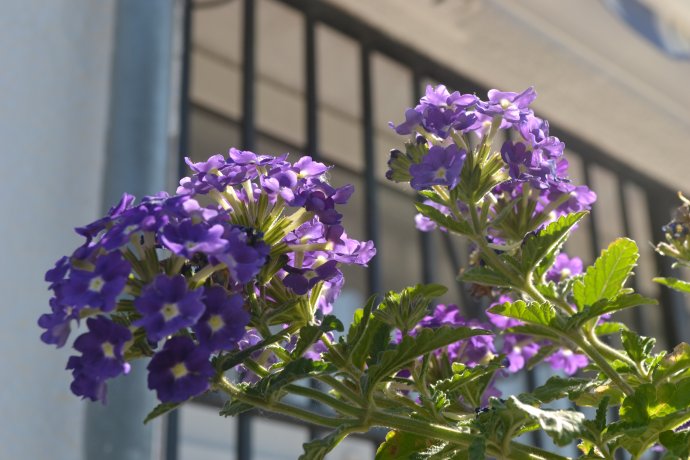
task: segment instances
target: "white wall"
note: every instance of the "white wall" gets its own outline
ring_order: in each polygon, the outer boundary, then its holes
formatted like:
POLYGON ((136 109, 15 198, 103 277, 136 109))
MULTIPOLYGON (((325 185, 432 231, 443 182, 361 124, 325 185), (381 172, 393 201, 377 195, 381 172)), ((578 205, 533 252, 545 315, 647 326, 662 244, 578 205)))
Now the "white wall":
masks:
POLYGON ((48 311, 48 292, 42 276, 58 257, 71 251, 80 242, 72 228, 95 219, 99 214, 105 147, 114 9, 112 0, 4 0, 0 17, 0 155, 2 162, 0 177, 4 197, 0 202, 0 234, 3 244, 0 284, 2 316, 0 339, 0 380, 2 384, 0 395, 0 459, 81 459, 84 403, 69 393, 70 375, 64 368, 68 354, 66 349, 58 351, 42 344, 39 339, 41 331, 35 323, 39 315, 48 311))

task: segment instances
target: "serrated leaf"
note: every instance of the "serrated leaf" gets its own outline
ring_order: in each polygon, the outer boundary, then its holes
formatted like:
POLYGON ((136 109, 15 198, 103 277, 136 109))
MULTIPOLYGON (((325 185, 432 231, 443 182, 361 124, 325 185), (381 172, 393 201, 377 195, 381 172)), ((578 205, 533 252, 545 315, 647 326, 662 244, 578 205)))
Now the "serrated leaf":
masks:
POLYGON ((576 282, 573 287, 573 297, 580 310, 587 305, 593 305, 598 301, 604 299, 614 299, 618 297, 623 286, 629 276, 639 257, 637 245, 634 241, 626 238, 619 238, 610 244, 608 248, 602 252, 593 265, 589 267, 582 279, 576 282))
POLYGON ((610 399, 609 397, 604 397, 600 403, 597 409, 594 422, 595 422, 595 425, 599 432, 602 432, 606 428, 607 422, 607 415, 608 407, 610 399))
POLYGON ((567 328, 577 328, 588 321, 599 317, 605 314, 610 314, 625 309, 642 305, 655 305, 659 303, 656 299, 645 297, 636 293, 623 294, 612 300, 606 299, 602 299, 591 305, 587 305, 568 319, 567 324, 567 328))
POLYGON ((653 281, 666 286, 677 291, 681 292, 690 293, 690 282, 685 281, 670 277, 657 277, 652 279, 653 281))
POLYGON ((521 300, 494 305, 488 311, 492 313, 520 320, 525 322, 542 326, 548 326, 552 327, 557 326, 557 314, 555 308, 548 303, 531 302, 527 303, 521 300))
POLYGON ((383 352, 378 363, 370 366, 366 378, 366 391, 370 393, 378 382, 402 369, 412 361, 420 356, 464 339, 480 335, 492 335, 490 331, 465 327, 456 327, 444 326, 436 329, 426 328, 420 329, 414 337, 406 336, 395 348, 383 352))
POLYGON ((326 315, 320 325, 308 325, 301 328, 299 333, 299 337, 295 348, 292 352, 292 356, 295 358, 302 356, 307 349, 317 342, 323 333, 334 331, 342 332, 344 328, 341 322, 333 315, 326 315))
POLYGON ((469 224, 464 221, 458 221, 444 214, 440 211, 432 206, 421 203, 415 203, 415 206, 420 213, 433 221, 438 225, 445 228, 449 231, 462 235, 472 235, 472 230, 469 224))
POLYGON ((376 453, 375 460, 394 460, 418 458, 423 459, 429 458, 429 455, 423 456, 419 454, 434 446, 435 441, 414 434, 392 430, 387 433, 385 441, 379 445, 376 453))
POLYGON ((476 267, 463 271, 458 278, 460 281, 494 287, 512 287, 512 283, 505 277, 501 274, 488 267, 482 266, 484 267, 476 267))
POLYGON ((588 213, 584 212, 577 212, 562 216, 555 221, 549 224, 536 234, 526 238, 522 250, 522 267, 525 272, 531 271, 545 259, 558 251, 567 238, 569 231, 588 213))
POLYGON ((659 433, 659 441, 668 451, 666 455, 661 460, 669 460, 674 458, 683 459, 690 457, 690 431, 677 432, 670 430, 659 433), (668 456, 669 454, 676 457, 672 457, 668 456))
POLYGON ((581 437, 586 429, 584 425, 586 419, 583 413, 566 410, 545 410, 523 403, 514 396, 510 396, 506 404, 510 408, 514 408, 525 414, 531 419, 537 422, 542 429, 550 436, 556 445, 560 446, 564 446, 581 437))
POLYGON ((248 393, 255 394, 264 398, 269 398, 283 387, 289 383, 316 375, 328 372, 329 368, 329 364, 322 361, 314 361, 310 359, 302 357, 289 362, 278 372, 269 375, 263 378, 247 390, 248 393))
POLYGON ((250 404, 242 402, 238 400, 229 400, 231 401, 226 401, 222 409, 220 410, 219 415, 227 417, 233 417, 253 409, 255 407, 250 404))
POLYGON ((173 410, 180 406, 181 403, 161 403, 156 406, 148 413, 143 422, 145 425, 152 420, 173 410))
POLYGON ((673 377, 676 381, 681 378, 690 377, 690 345, 686 343, 679 343, 671 353, 665 356, 660 360, 653 373, 654 381, 661 381, 667 378, 673 377))
POLYGON ((538 387, 531 392, 526 394, 520 395, 520 399, 527 402, 532 401, 532 398, 542 403, 547 403, 567 397, 574 400, 581 394, 590 390, 596 386, 596 382, 591 379, 575 378, 564 378, 557 376, 553 376, 547 380, 545 384, 538 387))
POLYGON ((655 338, 640 336, 632 331, 622 331, 621 334, 622 343, 625 350, 632 360, 638 362, 648 358, 655 344, 656 340, 655 338))
POLYGON ((560 339, 558 335, 548 328, 544 326, 529 324, 519 325, 511 327, 505 330, 506 333, 525 335, 544 338, 556 341, 560 339))
POLYGON ((608 335, 617 333, 624 330, 628 330, 628 327, 624 323, 614 322, 607 322, 602 323, 595 326, 595 333, 600 336, 603 335, 608 335))
POLYGON ((327 454, 341 442, 348 434, 352 426, 348 424, 344 424, 323 438, 317 439, 303 444, 303 453, 300 455, 299 460, 323 460, 327 454))

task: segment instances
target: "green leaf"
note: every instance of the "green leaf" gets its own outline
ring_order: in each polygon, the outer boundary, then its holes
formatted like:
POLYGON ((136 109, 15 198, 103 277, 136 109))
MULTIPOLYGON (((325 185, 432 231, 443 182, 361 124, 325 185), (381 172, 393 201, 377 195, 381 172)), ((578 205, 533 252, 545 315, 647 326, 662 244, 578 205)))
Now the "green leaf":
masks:
POLYGON ((388 432, 385 440, 378 448, 376 453, 375 460, 397 460, 419 458, 428 458, 428 456, 421 456, 420 454, 434 445, 434 441, 421 436, 405 432, 393 431, 388 432))
POLYGON ((690 458, 690 431, 679 432, 675 432, 671 430, 666 430, 668 431, 661 432, 659 436, 659 440, 662 445, 667 448, 668 451, 662 459, 663 460, 675 460, 676 458, 679 460, 690 458))
POLYGON ((654 381, 660 381, 673 378, 673 380, 690 377, 690 345, 686 343, 681 343, 676 346, 672 352, 661 359, 653 373, 654 381))
POLYGON ((606 428, 607 424, 607 415, 608 407, 610 399, 609 397, 604 397, 600 403, 597 409, 595 419, 595 425, 599 432, 600 433, 606 428))
POLYGON ((508 328, 505 332, 508 333, 526 335, 537 337, 541 337, 555 341, 559 341, 560 337, 553 331, 547 327, 538 325, 528 324, 523 325, 519 325, 508 328))
POLYGON ((690 293, 690 282, 685 281, 670 277, 657 277, 652 279, 653 281, 666 286, 677 291, 688 293, 690 293))
POLYGON ((304 452, 300 455, 299 460, 323 460, 327 454, 341 442, 349 433, 353 426, 348 424, 344 424, 323 438, 314 440, 303 444, 303 448, 304 452))
POLYGON ((577 212, 562 216, 542 229, 538 234, 527 237, 522 248, 522 267, 525 272, 531 271, 546 258, 551 256, 559 250, 567 238, 569 231, 588 213, 584 212, 577 212))
POLYGON ((400 330, 406 332, 414 329, 427 313, 432 301, 447 292, 447 287, 436 284, 427 284, 429 285, 418 284, 418 285, 406 288, 399 292, 389 291, 385 296, 380 307, 374 314, 374 316, 392 327, 400 330))
POLYGON ((588 321, 599 317, 605 314, 610 314, 625 309, 641 305, 655 305, 659 302, 656 299, 645 297, 636 293, 623 294, 612 300, 606 299, 602 299, 591 305, 587 305, 580 311, 571 316, 568 320, 567 328, 577 328, 588 321))
POLYGON ((631 359, 637 362, 641 361, 649 357, 655 344, 656 340, 655 338, 645 337, 639 335, 632 331, 621 331, 621 337, 623 346, 626 352, 631 359))
POLYGON ((279 372, 271 374, 263 378, 247 390, 248 393, 255 394, 267 399, 271 397, 284 386, 295 381, 319 374, 327 373, 329 370, 334 370, 328 363, 321 361, 315 361, 302 357, 287 363, 279 372))
POLYGON ((558 326, 558 319, 555 308, 547 302, 543 303, 533 302, 527 303, 521 300, 494 305, 488 311, 492 313, 520 320, 525 322, 542 326, 549 326, 551 327, 558 326))
POLYGON ((305 326, 300 329, 298 341, 291 355, 295 358, 301 357, 304 352, 316 342, 318 341, 322 334, 335 330, 341 332, 344 330, 342 323, 334 315, 326 315, 320 325, 309 325, 305 326))
POLYGON ((365 387, 367 392, 371 392, 377 383, 403 368, 416 358, 437 349, 468 338, 480 335, 492 335, 490 331, 465 327, 456 327, 444 326, 436 329, 426 328, 420 329, 415 337, 405 336, 395 348, 382 353, 379 361, 375 364, 370 366, 365 377, 366 381, 365 387))
POLYGON ((420 213, 433 221, 438 225, 445 228, 450 231, 462 235, 471 235, 473 232, 469 224, 465 221, 458 221, 444 214, 440 211, 432 206, 421 203, 415 203, 415 206, 420 213))
POLYGON ((169 412, 175 409, 181 405, 181 403, 160 403, 153 409, 148 413, 143 422, 145 424, 156 418, 169 412))
POLYGON ((607 322, 602 323, 595 326, 595 333, 600 336, 604 335, 608 335, 617 333, 621 331, 628 330, 628 327, 624 323, 614 322, 607 322))
POLYGON ((580 309, 587 305, 593 305, 598 301, 604 299, 614 299, 618 297, 623 286, 636 263, 639 256, 637 246, 634 241, 626 238, 619 238, 613 242, 587 270, 583 278, 575 283, 573 287, 573 295, 575 302, 580 309))
POLYGON ((458 280, 468 283, 473 283, 487 286, 506 287, 512 287, 512 283, 505 277, 501 274, 488 267, 482 266, 484 267, 476 267, 466 270, 459 276, 458 280))
POLYGON ((586 430, 584 423, 586 419, 584 414, 575 411, 563 410, 545 410, 523 403, 514 396, 510 396, 506 404, 510 408, 514 408, 525 414, 531 419, 537 422, 542 429, 550 436, 556 445, 560 446, 564 446, 581 437, 586 430))
POLYGON ((253 409, 255 407, 250 404, 242 402, 238 400, 229 400, 231 401, 226 401, 222 409, 220 410, 219 415, 227 417, 233 417, 253 409))
POLYGON ((476 407, 481 405, 482 396, 492 379, 494 374, 500 369, 504 368, 502 356, 495 356, 488 364, 469 367, 461 363, 452 363, 453 376, 437 381, 431 385, 431 389, 448 395, 449 398, 456 399, 461 396, 470 404, 476 407))
MULTIPOLYGON (((372 296, 363 309, 358 309, 355 313, 353 322, 348 331, 346 342, 342 341, 335 347, 340 354, 357 368, 362 369, 367 361, 371 359, 375 359, 377 354, 386 349, 390 340, 390 334, 391 328, 372 314, 376 309, 376 297, 372 296)), ((340 367, 346 367, 349 363, 337 363, 339 357, 327 352, 328 359, 340 367)))
POLYGON ((547 403, 567 397, 572 400, 576 399, 579 395, 590 390, 598 384, 591 379, 577 378, 564 378, 557 376, 553 376, 547 380, 545 384, 538 387, 530 393, 520 395, 520 399, 524 401, 530 401, 534 398, 542 403, 547 403))

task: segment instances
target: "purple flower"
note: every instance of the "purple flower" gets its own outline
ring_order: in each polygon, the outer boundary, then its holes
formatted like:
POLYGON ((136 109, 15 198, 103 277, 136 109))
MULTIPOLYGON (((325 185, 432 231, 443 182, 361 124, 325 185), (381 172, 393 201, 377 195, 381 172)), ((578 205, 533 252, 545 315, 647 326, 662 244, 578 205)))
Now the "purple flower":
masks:
POLYGON ((555 282, 559 282, 571 277, 582 273, 583 269, 583 263, 581 259, 577 257, 570 258, 566 253, 559 253, 554 264, 546 273, 546 279, 555 282))
POLYGON ((166 342, 162 350, 154 355, 147 368, 149 372, 148 379, 148 387, 157 392, 158 399, 162 402, 181 402, 205 392, 209 387, 209 380, 215 373, 209 361, 207 351, 197 347, 189 337, 183 336, 178 336, 170 339, 166 342))
POLYGON ((102 380, 115 377, 129 371, 129 366, 124 360, 123 356, 125 344, 133 337, 128 328, 117 324, 103 316, 89 318, 87 322, 88 332, 81 335, 74 341, 74 348, 82 353, 80 369, 82 373, 87 374, 93 379, 102 380))
POLYGON ((337 268, 337 260, 330 260, 314 268, 296 268, 288 265, 284 267, 287 274, 283 280, 283 284, 294 292, 299 295, 304 295, 315 286, 319 282, 328 280, 338 275, 340 272, 337 268))
POLYGON ((145 328, 148 339, 156 342, 186 327, 192 326, 197 322, 204 312, 204 305, 201 299, 203 293, 201 289, 189 291, 185 277, 181 275, 170 277, 163 275, 158 275, 153 282, 143 289, 141 295, 134 300, 134 305, 143 317, 132 324, 145 328))
POLYGON ((39 317, 38 323, 39 327, 47 330, 41 334, 41 340, 47 344, 54 344, 58 348, 63 347, 71 331, 70 323, 72 319, 75 319, 75 316, 70 310, 59 304, 56 298, 50 298, 50 304, 52 312, 44 314, 39 317))
POLYGON ((531 113, 529 106, 537 96, 532 86, 521 93, 507 92, 503 92, 493 89, 488 92, 489 101, 485 102, 479 102, 477 105, 477 110, 484 114, 492 116, 502 116, 505 121, 512 123, 516 123, 520 121, 521 117, 531 113))
POLYGON ((429 150, 428 154, 423 157, 421 163, 410 165, 410 173, 412 177, 410 184, 416 190, 422 190, 435 185, 441 185, 453 188, 457 185, 466 154, 466 150, 460 150, 454 143, 446 148, 438 146, 432 146, 429 150))
POLYGON ((218 224, 210 226, 205 222, 194 223, 191 219, 185 219, 177 225, 168 224, 164 229, 161 238, 161 242, 173 253, 190 259, 195 253, 199 252, 208 255, 215 254, 224 250, 227 246, 228 242, 222 238, 225 230, 222 225, 218 224))
POLYGON ((228 242, 226 251, 218 254, 214 254, 211 260, 216 260, 225 264, 228 268, 231 278, 235 283, 246 284, 254 278, 265 264, 271 248, 263 242, 258 234, 251 229, 245 229, 241 227, 237 227, 227 226, 222 238, 228 242))
POLYGON ((231 350, 237 348, 237 342, 245 335, 245 329, 249 322, 250 316, 243 308, 244 300, 241 295, 230 293, 220 286, 215 286, 204 289, 204 295, 202 299, 206 307, 205 312, 193 328, 201 347, 205 347, 211 353, 220 350, 231 350))
POLYGON ((69 279, 63 285, 60 294, 59 303, 73 307, 79 310, 83 308, 99 309, 104 312, 109 312, 115 308, 117 297, 122 293, 131 270, 130 265, 118 251, 100 256, 96 261, 94 270, 90 271, 72 268, 69 279))
POLYGON ((535 355, 536 355, 539 350, 540 346, 529 338, 525 336, 513 335, 512 334, 504 336, 503 349, 502 353, 505 354, 509 362, 507 372, 514 373, 525 367, 526 362, 535 355))
POLYGON ((544 360, 549 363, 554 370, 562 369, 568 375, 574 375, 578 370, 578 369, 586 367, 589 363, 586 355, 575 353, 568 349, 559 349, 559 350, 544 360))
MULTIPOLYGON (((451 362, 460 362, 472 367, 484 362, 494 356, 496 352, 495 346, 493 341, 494 337, 490 335, 479 335, 463 340, 457 342, 446 347, 448 358, 451 362)), ((439 304, 434 310, 432 315, 424 317, 419 324, 422 327, 426 327, 437 328, 446 325, 467 327, 475 329, 479 328, 484 329, 490 329, 490 326, 473 319, 468 319, 462 316, 457 305, 451 304, 447 305, 439 304)))
POLYGON ((93 401, 101 401, 104 405, 106 401, 106 385, 104 380, 97 379, 91 376, 87 373, 83 372, 84 363, 78 356, 71 356, 68 360, 66 369, 72 369, 73 381, 70 386, 71 391, 76 395, 91 399, 93 401))

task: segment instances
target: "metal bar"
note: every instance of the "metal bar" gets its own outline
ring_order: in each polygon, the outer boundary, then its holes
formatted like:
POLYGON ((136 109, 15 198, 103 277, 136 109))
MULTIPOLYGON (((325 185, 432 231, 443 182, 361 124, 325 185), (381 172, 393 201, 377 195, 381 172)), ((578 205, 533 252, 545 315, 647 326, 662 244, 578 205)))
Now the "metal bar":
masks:
POLYGON ((365 193, 365 231, 367 239, 373 240, 380 253, 370 261, 367 273, 367 280, 369 295, 380 292, 380 263, 381 259, 380 250, 379 226, 378 224, 379 214, 375 159, 374 154, 374 140, 372 87, 370 49, 367 43, 361 42, 361 97, 363 138, 365 193))
MULTIPOLYGON (((687 320, 683 318, 683 300, 677 292, 663 286, 660 289, 660 304, 663 320, 664 338, 666 342, 667 348, 675 346, 684 334, 679 331, 684 330, 683 325, 687 320)), ((661 228, 664 223, 669 220, 675 203, 673 199, 665 200, 657 194, 646 193, 647 202, 652 224, 652 238, 654 242, 665 241, 664 233, 661 228)), ((672 277, 678 275, 672 267, 670 258, 655 252, 656 272, 663 277, 672 277)))
MULTIPOLYGON (((588 220, 589 224, 590 242, 591 251, 593 259, 597 258, 600 251, 600 246, 599 237, 597 231, 597 210, 596 204, 591 208, 588 220)), ((592 189, 591 165, 588 160, 583 158, 583 165, 584 181, 592 189)))
MULTIPOLYGON (((243 61, 243 75, 242 126, 241 137, 243 150, 253 150, 255 146, 255 76, 256 72, 255 45, 255 34, 256 16, 254 0, 244 0, 243 31, 243 47, 242 51, 243 61)), ((238 416, 236 433, 237 439, 236 460, 251 460, 252 456, 251 446, 252 442, 251 417, 247 412, 238 416)))
POLYGON ((178 460, 179 456, 179 409, 175 409, 166 415, 165 428, 165 460, 178 460))

